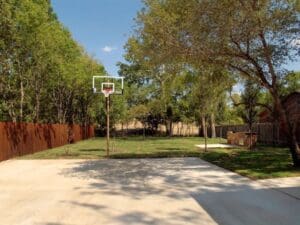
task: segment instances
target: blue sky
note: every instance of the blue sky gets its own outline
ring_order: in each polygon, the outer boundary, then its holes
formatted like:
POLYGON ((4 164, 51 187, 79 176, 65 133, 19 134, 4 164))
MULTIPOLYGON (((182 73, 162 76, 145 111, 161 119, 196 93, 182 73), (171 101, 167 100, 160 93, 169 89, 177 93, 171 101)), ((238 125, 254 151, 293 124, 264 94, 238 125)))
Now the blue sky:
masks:
MULTIPOLYGON (((133 31, 134 19, 137 13, 142 7, 143 5, 141 0, 52 0, 52 4, 59 19, 71 32, 76 40, 92 55, 93 55, 103 63, 107 71, 111 75, 117 75, 118 68, 116 66, 117 61, 124 61, 123 56, 124 52, 123 47, 132 31, 133 31)), ((286 68, 300 71, 300 59, 296 62, 290 63, 286 68)))
POLYGON ((112 75, 117 75, 118 68, 116 66, 117 61, 124 61, 123 56, 124 52, 123 47, 132 31, 133 31, 134 19, 137 13, 142 7, 143 5, 141 0, 52 0, 52 5, 59 19, 71 32, 73 36, 87 51, 89 53, 93 55, 103 63, 108 73, 112 75))

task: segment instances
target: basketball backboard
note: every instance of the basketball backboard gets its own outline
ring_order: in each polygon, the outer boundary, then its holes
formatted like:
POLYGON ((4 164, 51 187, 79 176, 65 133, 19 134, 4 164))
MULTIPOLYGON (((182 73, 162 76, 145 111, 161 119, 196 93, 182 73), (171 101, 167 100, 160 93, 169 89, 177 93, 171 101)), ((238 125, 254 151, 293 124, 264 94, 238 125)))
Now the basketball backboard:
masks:
POLYGON ((110 95, 122 95, 124 91, 124 79, 123 77, 111 76, 93 76, 93 89, 94 93, 101 93, 105 95, 105 97, 108 97, 110 95))

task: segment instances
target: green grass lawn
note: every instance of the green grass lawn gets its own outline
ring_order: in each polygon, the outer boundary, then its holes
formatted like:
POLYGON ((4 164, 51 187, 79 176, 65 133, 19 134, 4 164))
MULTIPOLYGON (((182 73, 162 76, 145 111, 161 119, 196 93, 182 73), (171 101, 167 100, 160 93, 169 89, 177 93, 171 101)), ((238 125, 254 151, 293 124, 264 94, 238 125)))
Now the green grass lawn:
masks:
MULTIPOLYGON (((147 137, 145 140, 141 137, 130 137, 128 138, 112 138, 110 144, 110 158, 141 158, 146 157, 150 158, 165 157, 177 157, 200 156, 200 151, 194 146, 197 144, 204 143, 204 139, 199 137, 179 138, 151 137, 147 137)), ((97 159, 106 157, 106 138, 96 138, 79 142, 75 144, 68 145, 39 152, 34 154, 21 157, 23 159, 66 159, 70 158, 87 159, 97 159)), ((208 139, 208 143, 227 142, 223 139, 208 139)))
POLYGON ((216 149, 212 151, 205 153, 201 153, 201 158, 219 166, 235 172, 253 179, 259 179, 274 178, 296 176, 300 176, 300 168, 293 168, 292 160, 288 149, 284 148, 264 146, 259 146, 254 150, 250 151, 246 149, 241 148, 235 149, 216 149))
MULTIPOLYGON (((230 149, 212 149, 207 152, 198 149, 195 145, 204 143, 204 139, 197 137, 176 138, 152 137, 147 137, 145 140, 141 137, 132 137, 128 138, 121 138, 111 139, 111 147, 110 158, 150 158, 173 157, 199 157, 214 164, 254 179, 258 179, 293 176, 300 176, 300 169, 293 168, 291 158, 287 148, 277 148, 265 146, 260 146, 255 150, 251 151, 242 148, 230 149)), ((95 138, 73 144, 51 149, 33 154, 20 157, 20 159, 98 159, 105 158, 106 154, 106 138, 95 138)), ((226 143, 225 139, 208 139, 208 143, 226 143)))

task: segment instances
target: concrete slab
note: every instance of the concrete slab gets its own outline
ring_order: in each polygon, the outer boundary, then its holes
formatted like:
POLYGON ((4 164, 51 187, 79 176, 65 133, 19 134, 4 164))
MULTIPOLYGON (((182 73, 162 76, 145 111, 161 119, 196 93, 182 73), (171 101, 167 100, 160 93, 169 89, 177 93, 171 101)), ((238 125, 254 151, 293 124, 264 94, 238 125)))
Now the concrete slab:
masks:
MULTIPOLYGON (((270 187, 263 183, 250 180, 215 166, 196 158, 172 159, 93 160, 55 160, 23 161, 11 160, 0 164, 0 224, 19 225, 35 224, 42 225, 110 224, 136 224, 143 225, 154 224, 175 225, 186 224, 209 225, 213 224, 230 225, 236 225, 285 224, 299 224, 300 218, 300 203, 299 199, 270 187)), ((300 188, 296 183, 292 188, 300 188)), ((291 185, 287 183, 286 188, 290 188, 291 185)))
MULTIPOLYGON (((239 147, 235 145, 225 144, 207 144, 207 148, 209 149, 222 148, 234 148, 239 147)), ((198 144, 200 145, 196 145, 196 147, 203 149, 205 149, 205 145, 203 144, 198 144)))
POLYGON ((265 186, 276 190, 291 196, 300 200, 300 177, 287 177, 289 178, 285 178, 267 179, 259 181, 265 186))

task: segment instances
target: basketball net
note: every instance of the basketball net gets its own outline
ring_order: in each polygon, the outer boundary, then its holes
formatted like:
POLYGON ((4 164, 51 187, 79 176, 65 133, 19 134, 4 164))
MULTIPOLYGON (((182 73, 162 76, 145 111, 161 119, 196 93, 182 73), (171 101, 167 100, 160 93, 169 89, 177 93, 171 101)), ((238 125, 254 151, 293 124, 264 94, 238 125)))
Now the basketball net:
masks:
POLYGON ((110 96, 109 95, 113 93, 113 88, 109 88, 111 87, 107 88, 103 88, 102 92, 106 98, 110 96))

